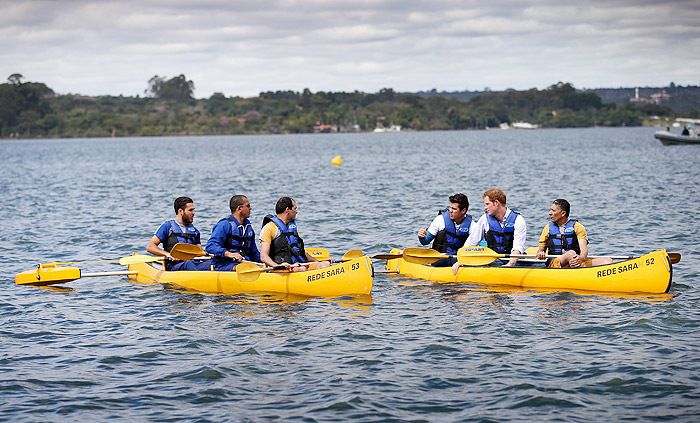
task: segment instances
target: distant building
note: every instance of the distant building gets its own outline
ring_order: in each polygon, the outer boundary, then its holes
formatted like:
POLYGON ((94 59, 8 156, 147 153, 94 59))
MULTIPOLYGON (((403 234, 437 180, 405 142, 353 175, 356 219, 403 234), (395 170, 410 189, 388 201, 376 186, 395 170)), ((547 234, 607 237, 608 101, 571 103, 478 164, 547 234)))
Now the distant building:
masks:
POLYGON ((323 124, 317 124, 313 126, 314 133, 326 133, 337 132, 337 127, 333 125, 323 124))
POLYGON ((651 94, 650 98, 642 97, 639 94, 639 90, 638 86, 635 90, 635 96, 629 99, 629 103, 646 104, 655 104, 657 105, 668 102, 670 101, 671 97, 666 91, 665 89, 660 92, 658 92, 651 94))

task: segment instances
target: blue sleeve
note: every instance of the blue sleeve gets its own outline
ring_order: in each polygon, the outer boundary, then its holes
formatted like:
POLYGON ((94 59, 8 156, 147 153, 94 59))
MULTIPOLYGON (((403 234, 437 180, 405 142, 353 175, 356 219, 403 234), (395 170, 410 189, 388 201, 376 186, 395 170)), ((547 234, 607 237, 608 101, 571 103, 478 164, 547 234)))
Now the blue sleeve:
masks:
POLYGON ((163 223, 157 230, 154 235, 159 238, 161 242, 165 242, 169 236, 171 228, 171 226, 170 221, 166 221, 168 222, 163 223))
POLYGON ((226 221, 220 221, 214 226, 212 230, 212 234, 207 243, 205 248, 206 252, 211 255, 218 256, 224 256, 224 253, 227 251, 224 246, 228 233, 227 229, 230 228, 230 224, 226 221))
POLYGON ((429 233, 425 236, 427 237, 421 238, 419 236, 419 242, 423 245, 428 245, 435 237, 435 236, 428 232, 429 233))
POLYGON ((255 262, 259 262, 261 261, 260 257, 260 253, 256 243, 255 241, 255 237, 252 239, 254 239, 252 243, 250 252, 249 256, 250 260, 255 262))

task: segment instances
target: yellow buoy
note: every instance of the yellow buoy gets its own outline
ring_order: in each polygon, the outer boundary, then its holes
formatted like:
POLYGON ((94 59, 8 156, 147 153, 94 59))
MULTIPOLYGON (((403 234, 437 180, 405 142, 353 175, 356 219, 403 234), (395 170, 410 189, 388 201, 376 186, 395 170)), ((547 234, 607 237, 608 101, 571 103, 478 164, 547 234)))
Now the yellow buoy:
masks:
POLYGON ((332 164, 335 165, 339 166, 343 163, 341 161, 341 156, 339 155, 332 159, 332 164))

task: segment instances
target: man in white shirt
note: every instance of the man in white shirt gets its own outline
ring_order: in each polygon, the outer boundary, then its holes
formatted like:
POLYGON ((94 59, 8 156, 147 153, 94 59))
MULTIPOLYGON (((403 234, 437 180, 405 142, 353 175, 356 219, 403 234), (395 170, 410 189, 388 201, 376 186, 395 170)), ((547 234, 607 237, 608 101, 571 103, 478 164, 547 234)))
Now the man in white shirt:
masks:
MULTIPOLYGON (((484 238, 489 248, 500 254, 521 254, 525 249, 527 227, 525 220, 521 215, 513 211, 506 206, 506 195, 502 190, 494 188, 486 191, 482 196, 486 213, 479 219, 474 230, 465 243, 464 247, 477 246, 484 238)), ((517 258, 512 258, 503 265, 512 266, 517 262, 517 258)), ((460 264, 456 262, 453 266, 453 273, 457 274, 460 264)))
MULTIPOLYGON (((429 227, 420 229, 418 233, 419 242, 423 245, 428 245, 432 240, 433 244, 433 249, 448 255, 456 255, 458 249, 462 247, 467 239, 475 228, 475 224, 470 216, 466 214, 469 206, 469 201, 465 194, 459 193, 449 197, 450 207, 446 210, 440 210, 437 217, 434 219, 429 227)), ((453 265, 457 259, 449 258, 443 258, 431 264, 436 267, 448 267, 453 265)))

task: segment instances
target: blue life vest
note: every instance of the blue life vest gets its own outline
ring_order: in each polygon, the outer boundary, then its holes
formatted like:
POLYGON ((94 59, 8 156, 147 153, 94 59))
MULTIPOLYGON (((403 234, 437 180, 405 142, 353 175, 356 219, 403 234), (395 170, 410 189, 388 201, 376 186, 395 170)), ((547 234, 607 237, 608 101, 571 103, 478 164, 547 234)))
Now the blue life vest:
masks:
POLYGON ((231 252, 237 252, 248 259, 251 247, 255 241, 255 233, 249 220, 245 219, 243 223, 239 225, 236 219, 230 216, 220 221, 226 220, 229 222, 231 230, 227 236, 224 244, 224 248, 231 252))
POLYGON ((455 227, 454 221, 450 217, 449 210, 442 210, 437 214, 441 214, 444 220, 445 228, 437 233, 435 239, 434 239, 432 248, 442 253, 453 255, 457 253, 458 249, 462 247, 466 241, 469 235, 469 230, 471 225, 472 219, 469 215, 465 215, 464 219, 458 227, 455 227))
POLYGON ((272 221, 279 228, 280 234, 272 241, 270 249, 270 258, 277 263, 281 263, 286 262, 291 264, 296 263, 301 263, 306 262, 306 255, 302 238, 298 235, 296 220, 285 225, 283 221, 276 216, 266 216, 266 220, 272 221))
POLYGON ((185 228, 188 232, 183 233, 179 224, 174 219, 169 222, 171 226, 169 235, 166 240, 163 241, 163 246, 166 251, 170 252, 174 246, 178 243, 182 243, 195 244, 199 232, 193 225, 189 225, 185 228))
POLYGON ((517 219, 518 213, 511 211, 510 215, 505 219, 503 229, 497 219, 487 214, 487 221, 489 225, 489 229, 486 233, 485 238, 487 242, 487 246, 499 254, 510 254, 513 248, 515 220, 517 219))
POLYGON ((559 226, 553 222, 549 222, 549 232, 547 246, 548 254, 553 255, 560 255, 569 250, 573 250, 578 254, 580 254, 580 248, 574 226, 575 226, 576 220, 569 220, 565 226, 563 235, 560 232, 559 226))

